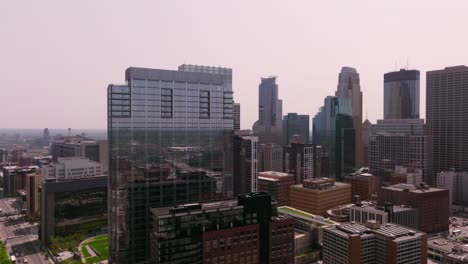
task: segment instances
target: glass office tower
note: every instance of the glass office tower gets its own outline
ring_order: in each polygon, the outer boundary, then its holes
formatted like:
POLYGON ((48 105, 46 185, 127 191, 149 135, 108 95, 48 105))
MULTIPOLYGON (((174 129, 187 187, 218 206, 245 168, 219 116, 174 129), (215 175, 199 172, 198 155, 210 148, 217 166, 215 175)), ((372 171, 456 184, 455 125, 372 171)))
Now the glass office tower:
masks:
POLYGON ((341 180, 346 174, 354 171, 356 166, 355 149, 356 148, 355 141, 356 133, 353 127, 352 106, 351 99, 332 96, 327 96, 324 101, 324 105, 313 119, 313 143, 322 146, 322 176, 334 178, 341 180))
POLYGON ((282 135, 282 100, 278 99, 278 86, 276 83, 276 77, 270 77, 266 78, 261 78, 261 82, 259 86, 259 118, 254 124, 252 129, 254 134, 259 137, 259 144, 272 144, 281 145, 282 135))
POLYGON ((149 263, 149 254, 150 208, 192 202, 211 200, 232 196, 232 149, 230 145, 233 127, 232 105, 233 101, 232 82, 224 72, 232 73, 231 69, 210 67, 199 66, 187 67, 180 66, 179 71, 137 68, 127 68, 126 73, 126 85, 109 85, 108 90, 108 132, 110 165, 109 172, 109 260, 113 263, 149 263), (211 72, 200 72, 210 68, 211 72))
POLYGON ((408 70, 402 69, 399 71, 391 72, 384 74, 384 119, 419 119, 420 88, 420 72, 416 70, 408 70))

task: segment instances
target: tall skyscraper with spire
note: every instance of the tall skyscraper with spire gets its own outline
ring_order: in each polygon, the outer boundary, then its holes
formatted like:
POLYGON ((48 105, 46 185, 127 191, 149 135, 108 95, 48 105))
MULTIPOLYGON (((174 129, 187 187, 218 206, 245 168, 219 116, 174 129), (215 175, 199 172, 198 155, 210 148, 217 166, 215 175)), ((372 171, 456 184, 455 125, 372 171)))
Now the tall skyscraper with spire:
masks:
POLYGON ((342 67, 339 77, 337 89, 335 96, 342 98, 347 98, 351 100, 352 107, 352 111, 353 127, 355 130, 355 165, 357 168, 363 166, 363 155, 362 132, 362 105, 363 97, 360 85, 360 79, 359 74, 354 68, 348 67, 342 67))
POLYGON ((268 77, 266 78, 261 78, 261 82, 259 86, 259 119, 253 124, 253 134, 259 137, 259 144, 268 144, 268 143, 280 145, 281 144, 282 130, 282 100, 278 100, 278 86, 276 83, 276 77, 268 77))

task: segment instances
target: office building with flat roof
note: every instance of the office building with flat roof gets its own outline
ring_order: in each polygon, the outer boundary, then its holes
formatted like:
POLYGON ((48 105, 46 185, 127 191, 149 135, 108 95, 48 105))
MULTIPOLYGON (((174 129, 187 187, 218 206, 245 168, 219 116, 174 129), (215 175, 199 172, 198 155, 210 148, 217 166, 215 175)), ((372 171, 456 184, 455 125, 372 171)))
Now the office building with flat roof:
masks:
POLYGON ((300 184, 291 186, 290 195, 290 206, 313 214, 325 216, 328 210, 339 205, 342 205, 351 203, 351 185, 346 183, 337 182, 333 179, 329 178, 318 178, 316 179, 306 179, 300 184))
POLYGON ((417 229, 418 225, 418 209, 410 206, 398 205, 394 205, 390 203, 387 203, 383 206, 379 206, 373 202, 362 201, 364 202, 357 203, 349 208, 349 221, 365 224, 367 220, 371 220, 375 221, 380 224, 384 225, 388 223, 392 223, 411 228, 417 229))
POLYGON ((391 182, 391 178, 396 166, 401 166, 405 167, 409 170, 421 170, 423 175, 423 180, 426 181, 430 179, 429 172, 431 166, 430 139, 428 127, 424 123, 424 119, 385 119, 383 120, 377 120, 376 124, 372 126, 372 132, 369 139, 369 167, 372 174, 380 178, 382 182, 391 182))
POLYGON ((324 228, 323 245, 323 259, 324 263, 348 264, 367 264, 380 263, 395 264, 399 263, 412 264, 423 264, 427 263, 427 235, 419 231, 393 224, 381 225, 374 221, 368 221, 365 225, 354 223, 349 223, 324 228))
POLYGON ((426 74, 426 118, 427 124, 430 128, 433 160, 432 175, 433 183, 435 183, 437 173, 454 169, 458 171, 468 171, 468 137, 466 136, 468 133, 468 98, 468 66, 453 66, 440 70, 428 71, 426 74))
POLYGON ((377 193, 377 190, 379 186, 378 179, 374 176, 368 172, 368 168, 362 168, 354 173, 344 177, 344 182, 351 185, 351 192, 352 196, 359 196, 361 200, 366 200, 371 199, 371 196, 377 193))
POLYGON ((425 184, 423 184, 416 186, 409 184, 398 184, 381 188, 378 195, 378 204, 383 205, 386 203, 390 203, 398 205, 407 205, 418 209, 418 222, 417 229, 427 233, 431 233, 446 232, 449 227, 449 191, 445 189, 432 188, 425 184))
POLYGON ((216 262, 235 263, 292 263, 294 258, 294 237, 293 218, 278 215, 276 209, 276 203, 271 201, 270 195, 259 192, 239 196, 237 200, 224 200, 213 202, 187 204, 171 207, 151 208, 152 225, 151 234, 151 263, 212 263, 216 262))
POLYGON ((125 85, 108 85, 108 132, 110 165, 109 176, 109 261, 113 263, 150 263, 150 208, 186 203, 218 199, 222 197, 232 197, 233 191, 232 134, 233 130, 233 103, 232 70, 227 68, 192 65, 181 65, 178 70, 165 70, 130 67, 125 72, 125 85))
POLYGON ((283 148, 283 167, 285 172, 289 173, 295 176, 296 185, 300 183, 305 179, 321 178, 322 147, 317 145, 311 144, 292 143, 283 148))
POLYGON ((258 171, 272 171, 283 172, 283 149, 280 145, 272 144, 260 144, 258 147, 258 171))
POLYGON ((233 151, 233 188, 234 196, 247 193, 256 192, 258 183, 257 177, 258 169, 258 137, 250 135, 251 136, 244 136, 234 135, 232 147, 233 151))
POLYGON ((278 206, 282 206, 289 205, 290 201, 290 186, 295 184, 294 177, 293 175, 286 173, 270 171, 263 172, 258 172, 258 190, 264 192, 269 193, 273 199, 278 202, 278 206))
POLYGON ((51 236, 60 236, 64 237, 73 234, 80 233, 87 235, 107 232, 107 225, 108 177, 102 173, 100 164, 83 157, 69 157, 67 158, 58 158, 58 163, 52 163, 41 168, 43 175, 41 184, 40 229, 40 238, 44 245, 49 244, 51 236))

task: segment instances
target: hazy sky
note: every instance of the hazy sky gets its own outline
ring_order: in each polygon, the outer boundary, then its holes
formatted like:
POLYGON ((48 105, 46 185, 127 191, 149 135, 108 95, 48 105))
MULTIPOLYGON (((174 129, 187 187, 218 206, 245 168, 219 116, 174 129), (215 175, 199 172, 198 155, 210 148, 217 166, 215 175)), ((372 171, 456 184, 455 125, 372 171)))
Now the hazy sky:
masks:
POLYGON ((259 76, 277 75, 284 114, 288 112, 315 115, 325 96, 334 94, 341 65, 355 67, 360 74, 362 90, 364 94, 364 119, 367 111, 370 121, 383 117, 383 73, 406 66, 408 60, 410 69, 415 68, 421 70, 421 115, 425 116, 425 71, 463 64, 468 65, 468 1, 411 1, 405 0, 381 1, 311 1, 202 0, 134 1, 6 1, 0 2, 0 111, 2 119, 1 128, 106 128, 106 91, 108 83, 124 83, 124 70, 130 66, 172 69, 183 63, 233 67, 235 100, 241 103, 242 128, 249 128, 257 118, 259 76))

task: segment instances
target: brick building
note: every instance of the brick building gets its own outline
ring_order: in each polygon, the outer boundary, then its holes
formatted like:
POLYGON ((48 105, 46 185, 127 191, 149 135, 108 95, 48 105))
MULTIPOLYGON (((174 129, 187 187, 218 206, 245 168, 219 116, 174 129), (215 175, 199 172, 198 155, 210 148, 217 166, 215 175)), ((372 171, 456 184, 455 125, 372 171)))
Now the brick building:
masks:
POLYGON ((260 191, 269 193, 272 197, 274 199, 278 202, 278 206, 289 205, 290 201, 290 186, 295 183, 293 174, 284 173, 278 172, 268 171, 266 172, 259 172, 258 177, 258 190, 260 191))
POLYGON ((417 208, 418 212, 418 230, 428 233, 446 232, 449 227, 449 191, 445 189, 432 188, 427 185, 422 184, 418 186, 407 184, 398 184, 387 187, 382 187, 378 196, 378 204, 382 205, 388 202, 394 204, 411 206, 417 208))

